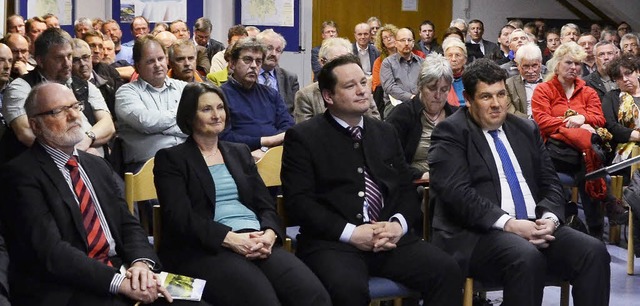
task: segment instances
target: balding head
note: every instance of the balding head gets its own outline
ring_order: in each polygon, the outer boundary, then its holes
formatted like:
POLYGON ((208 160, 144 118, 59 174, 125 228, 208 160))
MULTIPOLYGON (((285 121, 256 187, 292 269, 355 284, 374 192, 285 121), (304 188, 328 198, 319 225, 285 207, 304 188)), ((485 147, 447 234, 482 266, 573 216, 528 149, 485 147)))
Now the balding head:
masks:
POLYGON ((177 37, 172 33, 168 31, 163 31, 158 33, 155 37, 161 44, 165 49, 169 48, 177 39, 177 37))
POLYGON ((0 43, 0 85, 2 86, 6 85, 10 78, 10 71, 12 67, 13 60, 13 56, 11 50, 7 45, 0 43))

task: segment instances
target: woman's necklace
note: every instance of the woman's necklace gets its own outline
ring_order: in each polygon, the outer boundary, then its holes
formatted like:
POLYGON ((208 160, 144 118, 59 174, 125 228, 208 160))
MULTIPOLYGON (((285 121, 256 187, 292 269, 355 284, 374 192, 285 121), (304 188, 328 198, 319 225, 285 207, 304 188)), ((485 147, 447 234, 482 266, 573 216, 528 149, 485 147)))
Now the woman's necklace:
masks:
POLYGON ((425 117, 430 124, 435 125, 437 121, 441 115, 443 111, 443 109, 440 110, 435 116, 431 116, 425 109, 423 112, 425 117))
POLYGON ((216 148, 214 148, 214 152, 210 154, 206 155, 205 154, 201 152, 201 153, 205 160, 216 155, 218 151, 218 149, 216 148))

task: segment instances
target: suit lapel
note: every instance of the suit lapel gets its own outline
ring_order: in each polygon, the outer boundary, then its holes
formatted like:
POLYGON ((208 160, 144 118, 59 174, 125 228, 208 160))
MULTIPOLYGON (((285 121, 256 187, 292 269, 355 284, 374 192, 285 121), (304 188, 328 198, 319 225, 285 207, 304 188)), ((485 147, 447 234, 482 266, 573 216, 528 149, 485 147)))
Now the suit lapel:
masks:
POLYGON ((467 123, 473 144, 478 152, 479 156, 483 159, 487 168, 490 173, 495 190, 497 195, 497 199, 501 199, 500 185, 499 178, 497 170, 497 165, 493 157, 493 155, 485 137, 484 133, 480 127, 473 122, 469 113, 468 114, 468 109, 464 109, 467 113, 467 123))
MULTIPOLYGON (((503 124, 503 129, 506 135, 509 140, 509 144, 516 144, 523 141, 527 144, 519 145, 510 145, 516 157, 519 166, 526 181, 528 186, 532 186, 532 183, 535 183, 531 166, 532 156, 531 158, 531 153, 535 149, 530 147, 530 144, 532 140, 530 135, 523 134, 519 129, 512 127, 514 126, 507 119, 503 124)), ((530 187, 530 190, 535 190, 530 187)))
POLYGON ((195 174, 210 202, 213 206, 215 202, 215 186, 207 165, 194 140, 190 136, 186 142, 189 146, 185 146, 185 151, 187 165, 195 174))
POLYGON ((60 195, 60 197, 67 207, 74 222, 74 224, 86 247, 86 231, 83 224, 82 218, 78 204, 69 186, 49 154, 45 151, 43 147, 36 142, 32 150, 42 169, 44 174, 47 176, 51 183, 57 190, 60 195))
POLYGON ((521 105, 521 109, 525 111, 524 112, 522 112, 526 114, 527 110, 527 103, 526 92, 522 78, 518 76, 514 81, 516 92, 519 98, 519 102, 521 105))
POLYGON ((284 98, 285 96, 284 94, 286 89, 285 84, 285 76, 280 67, 276 67, 274 71, 275 72, 278 85, 278 90, 281 96, 284 98))

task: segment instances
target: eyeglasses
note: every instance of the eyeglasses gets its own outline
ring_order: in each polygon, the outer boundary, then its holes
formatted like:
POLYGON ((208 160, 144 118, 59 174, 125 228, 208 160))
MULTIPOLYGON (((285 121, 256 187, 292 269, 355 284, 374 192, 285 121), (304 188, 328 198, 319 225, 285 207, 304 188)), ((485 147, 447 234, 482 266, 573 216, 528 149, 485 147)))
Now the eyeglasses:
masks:
POLYGON ((91 59, 91 55, 84 55, 80 57, 73 57, 72 59, 72 63, 74 64, 78 64, 82 61, 83 62, 89 62, 91 59))
POLYGON ((251 65, 251 63, 255 61, 255 62, 257 66, 261 66, 263 62, 264 61, 260 58, 255 58, 255 59, 249 56, 244 56, 246 57, 242 57, 241 59, 245 64, 250 65, 251 65))
POLYGON ((606 56, 611 57, 615 56, 615 52, 611 51, 612 52, 601 52, 597 53, 596 57, 597 56, 599 58, 604 58, 606 56))
POLYGON ((393 36, 382 36, 382 40, 389 41, 391 41, 395 39, 393 36))
POLYGON ((400 42, 406 44, 412 43, 416 40, 412 39, 407 38, 403 39, 400 39, 395 41, 400 42))
POLYGON ((47 111, 39 113, 34 115, 34 117, 45 116, 43 115, 48 115, 54 118, 56 118, 60 117, 60 115, 64 113, 64 114, 68 113, 70 109, 80 112, 84 110, 84 106, 83 102, 78 101, 70 105, 57 108, 47 111))
POLYGON ((369 29, 373 30, 377 30, 381 27, 372 27, 369 29))

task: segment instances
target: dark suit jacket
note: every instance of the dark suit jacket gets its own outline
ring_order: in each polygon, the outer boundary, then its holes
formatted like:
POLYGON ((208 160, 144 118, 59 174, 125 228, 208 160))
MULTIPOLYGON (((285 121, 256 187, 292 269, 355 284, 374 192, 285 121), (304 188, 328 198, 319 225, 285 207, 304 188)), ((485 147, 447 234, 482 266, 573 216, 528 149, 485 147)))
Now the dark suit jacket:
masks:
POLYGON ((617 143, 624 143, 628 142, 633 130, 624 126, 618 122, 618 113, 620 105, 620 89, 616 89, 606 93, 602 100, 602 108, 606 121, 605 128, 613 135, 612 141, 615 143, 611 145, 614 149, 617 143))
MULTIPOLYGON (((365 184, 362 169, 366 166, 370 174, 377 182, 383 196, 384 206, 380 214, 379 220, 388 220, 393 214, 400 213, 405 218, 410 228, 419 215, 420 204, 415 188, 412 183, 411 174, 404 158, 395 130, 389 124, 365 116, 361 144, 354 142, 346 129, 340 126, 327 111, 322 116, 316 116, 289 129, 285 135, 282 172, 281 172, 286 211, 301 225, 297 251, 303 253, 326 248, 335 248, 349 250, 357 250, 353 246, 338 241, 347 222, 357 226, 363 224, 363 207, 365 184)), ((408 233, 401 238, 400 243, 418 240, 417 236, 408 233)))
POLYGON ((214 39, 210 38, 208 43, 206 47, 206 54, 209 61, 210 62, 213 56, 220 51, 225 50, 225 47, 223 43, 214 39))
POLYGON ((484 53, 484 57, 488 58, 494 61, 503 57, 502 52, 497 44, 493 42, 484 39, 482 40, 484 47, 485 51, 484 53))
MULTIPOLYGON (((412 162, 421 137, 423 128, 421 119, 423 116, 424 105, 420 98, 420 94, 417 94, 411 101, 398 105, 385 121, 394 126, 398 134, 399 139, 403 149, 406 162, 410 165, 412 162)), ((459 108, 445 102, 444 108, 445 116, 449 116, 459 108)), ((413 179, 418 179, 423 175, 422 171, 410 166, 413 179)))
POLYGON ((319 52, 320 46, 317 46, 311 49, 311 66, 313 74, 313 81, 317 81, 317 78, 318 74, 322 67, 320 64, 318 56, 319 56, 319 52))
POLYGON ((586 85, 592 87, 597 93, 602 103, 604 103, 604 97, 607 92, 606 88, 602 80, 602 77, 598 71, 597 70, 583 78, 586 83, 586 85))
POLYGON ((129 264, 136 259, 147 258, 159 262, 150 245, 144 231, 135 217, 130 214, 123 198, 123 188, 115 178, 115 174, 104 159, 79 151, 79 161, 90 179, 116 245, 117 256, 110 259, 115 267, 110 267, 87 256, 86 232, 78 205, 70 188, 52 159, 37 141, 31 148, 5 165, 2 170, 0 184, 3 196, 0 207, 11 257, 10 280, 12 301, 17 305, 66 305, 74 293, 81 292, 95 296, 107 296, 110 283, 121 263, 129 264))
MULTIPOLYGON (((377 49, 373 44, 369 44, 368 50, 370 64, 371 70, 373 70, 373 66, 376 59, 380 56, 380 52, 377 49)), ((357 43, 353 43, 352 46, 352 51, 354 55, 358 56, 358 54, 357 43)))
POLYGON ((297 75, 282 68, 278 66, 275 68, 275 72, 278 84, 278 91, 285 103, 288 111, 291 115, 293 113, 294 107, 295 94, 300 88, 297 75))
MULTIPOLYGON (((155 159, 154 178, 162 213, 162 241, 159 252, 168 269, 178 269, 182 266, 191 264, 190 259, 218 253, 223 247, 222 242, 231 228, 213 220, 215 214, 216 202, 215 185, 204 159, 193 138, 189 137, 183 144, 158 151, 155 159)), ((227 167, 236 183, 240 200, 244 205, 255 213, 261 225, 261 229, 273 229, 279 237, 284 237, 283 227, 276 213, 274 201, 261 179, 247 145, 220 141, 218 147, 227 167)))
MULTIPOLYGON (((433 223, 433 242, 456 258, 465 272, 471 254, 480 235, 492 229, 492 225, 505 213, 501 208, 500 184, 496 165, 488 143, 481 129, 471 118, 467 107, 461 109, 437 125, 431 137, 432 142, 429 152, 431 205, 434 210, 433 223)), ((509 114, 502 126, 521 168, 525 179, 537 204, 535 214, 539 218, 546 209, 555 214, 563 223, 564 217, 564 201, 559 180, 540 135, 537 125, 532 121, 509 114)))

